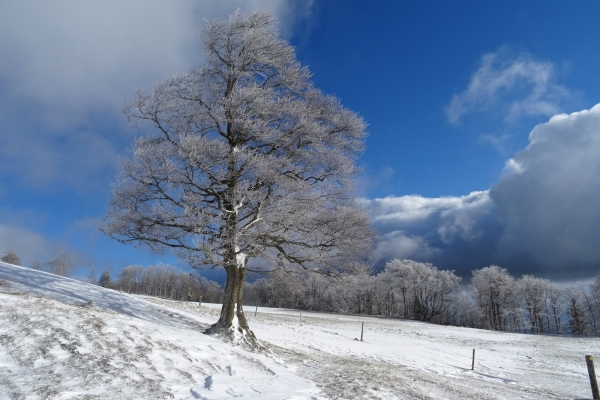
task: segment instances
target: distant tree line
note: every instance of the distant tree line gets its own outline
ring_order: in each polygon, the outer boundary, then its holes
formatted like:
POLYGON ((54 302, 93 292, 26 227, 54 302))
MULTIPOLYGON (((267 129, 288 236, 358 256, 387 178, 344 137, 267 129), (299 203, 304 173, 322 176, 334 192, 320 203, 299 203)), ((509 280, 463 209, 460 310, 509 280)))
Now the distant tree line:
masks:
POLYGON ((595 278, 587 290, 582 287, 561 288, 548 280, 524 274, 519 280, 511 276, 507 270, 495 265, 472 271, 471 285, 460 286, 461 279, 451 271, 438 270, 433 264, 404 260, 392 260, 386 264, 384 270, 377 274, 367 264, 356 264, 334 276, 326 276, 307 271, 302 274, 289 273, 284 270, 275 271, 266 278, 247 283, 245 291, 246 304, 306 310, 388 316, 442 324, 512 332, 556 334, 600 335, 600 275, 595 278))
POLYGON ((112 280, 107 269, 103 272, 98 282, 99 285, 124 292, 184 301, 202 301, 218 303, 222 301, 223 289, 217 282, 211 281, 199 275, 196 271, 188 273, 169 265, 159 264, 145 267, 138 265, 130 265, 122 269, 118 274, 116 280, 112 280))
POLYGON ((307 310, 389 316, 439 323, 450 323, 453 316, 456 293, 460 285, 460 279, 451 271, 439 270, 430 264, 404 260, 394 260, 389 262, 381 273, 374 275, 371 266, 361 263, 356 263, 334 276, 326 276, 308 271, 303 274, 294 274, 281 270, 271 273, 269 277, 247 284, 245 291, 247 298, 247 304, 257 304, 264 306, 303 309, 307 310))
MULTIPOLYGON (((554 334, 571 333, 577 335, 600 335, 600 275, 596 276, 587 289, 582 286, 561 288, 549 280, 526 275, 516 280, 506 269, 494 265, 473 271, 470 286, 460 286, 461 279, 453 271, 439 270, 431 264, 407 260, 391 260, 378 275, 366 263, 353 263, 342 271, 327 276, 313 271, 293 272, 281 269, 271 272, 268 277, 245 284, 244 297, 245 304, 279 308, 389 316, 449 325, 513 332, 554 334)), ((96 282, 94 266, 88 278, 91 283, 125 292, 185 301, 223 302, 223 288, 216 282, 208 280, 195 272, 187 273, 165 264, 147 266, 129 265, 119 272, 116 280, 112 280, 107 269, 96 282)), ((74 267, 72 257, 63 251, 55 258, 44 263, 35 260, 31 268, 67 277, 74 267)), ((7 250, 0 261, 20 266, 20 258, 13 250, 7 250)))

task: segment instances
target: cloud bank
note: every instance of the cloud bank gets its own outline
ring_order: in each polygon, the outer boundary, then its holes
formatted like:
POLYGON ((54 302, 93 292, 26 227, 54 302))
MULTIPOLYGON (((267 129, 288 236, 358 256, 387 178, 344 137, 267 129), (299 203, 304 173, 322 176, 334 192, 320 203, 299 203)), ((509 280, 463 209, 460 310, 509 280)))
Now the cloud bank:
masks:
POLYGON ((390 197, 372 200, 362 199, 361 204, 371 215, 375 226, 381 234, 381 239, 370 261, 380 266, 391 258, 407 258, 431 262, 440 267, 454 269, 462 276, 469 276, 471 269, 483 267, 494 263, 509 269, 513 274, 530 273, 557 279, 588 277, 600 273, 600 164, 600 103, 591 109, 569 114, 556 115, 547 122, 536 126, 530 133, 528 146, 508 160, 498 180, 490 189, 460 197, 428 198, 417 196, 390 197))

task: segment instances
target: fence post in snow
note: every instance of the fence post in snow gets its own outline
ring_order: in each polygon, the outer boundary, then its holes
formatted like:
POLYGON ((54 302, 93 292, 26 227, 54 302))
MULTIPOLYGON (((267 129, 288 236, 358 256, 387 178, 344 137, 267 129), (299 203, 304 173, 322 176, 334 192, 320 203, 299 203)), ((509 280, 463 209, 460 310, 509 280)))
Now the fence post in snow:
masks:
POLYGON ((472 368, 470 369, 474 370, 475 358, 475 349, 473 349, 472 358, 472 368))
POLYGON ((302 311, 300 311, 300 326, 302 326, 302 311))
POLYGON ((593 358, 590 354, 585 356, 587 366, 590 383, 594 400, 600 400, 600 394, 595 373, 593 358))
POLYGON ((360 341, 363 341, 363 336, 364 326, 364 322, 362 322, 361 325, 361 337, 360 341))
POLYGON ((258 307, 256 304, 255 312, 254 316, 256 317, 257 313, 257 307, 258 307))

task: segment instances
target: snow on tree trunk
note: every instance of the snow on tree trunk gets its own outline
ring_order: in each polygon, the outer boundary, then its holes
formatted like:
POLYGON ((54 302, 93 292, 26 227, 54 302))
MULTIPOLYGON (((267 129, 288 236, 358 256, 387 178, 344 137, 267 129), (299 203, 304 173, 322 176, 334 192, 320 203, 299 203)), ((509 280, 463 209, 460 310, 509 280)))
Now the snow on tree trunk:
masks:
POLYGON ((243 343, 254 346, 258 345, 255 335, 250 329, 243 310, 243 290, 246 274, 246 270, 245 266, 239 265, 233 265, 226 268, 227 274, 227 279, 224 291, 224 298, 220 316, 217 322, 204 333, 224 336, 235 344, 243 343))

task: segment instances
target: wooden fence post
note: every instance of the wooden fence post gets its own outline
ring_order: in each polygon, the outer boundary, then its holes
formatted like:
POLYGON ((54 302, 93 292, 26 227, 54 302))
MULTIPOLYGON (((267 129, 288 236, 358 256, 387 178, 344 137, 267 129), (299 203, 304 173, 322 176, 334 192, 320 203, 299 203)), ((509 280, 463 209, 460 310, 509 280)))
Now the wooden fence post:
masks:
POLYGON ((302 310, 300 313, 300 326, 302 326, 302 310))
POLYGON ((472 358, 472 370, 474 370, 475 360, 475 349, 473 349, 472 358))
POLYGON ((256 317, 257 313, 257 309, 258 307, 256 304, 255 312, 254 316, 256 317))
POLYGON ((594 400, 600 400, 600 394, 595 373, 593 358, 590 354, 585 356, 587 366, 590 383, 594 400))
POLYGON ((364 326, 364 322, 362 322, 361 325, 361 337, 360 341, 363 341, 363 336, 364 326))

